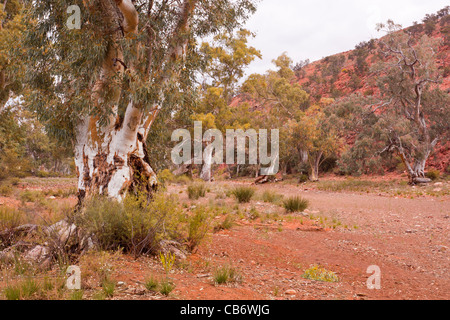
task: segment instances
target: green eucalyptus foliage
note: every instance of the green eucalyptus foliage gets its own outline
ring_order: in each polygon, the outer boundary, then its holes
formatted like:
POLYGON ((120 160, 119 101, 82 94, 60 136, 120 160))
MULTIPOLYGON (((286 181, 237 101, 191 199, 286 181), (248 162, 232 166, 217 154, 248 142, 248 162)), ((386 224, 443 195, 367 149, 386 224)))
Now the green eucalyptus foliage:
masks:
MULTIPOLYGON (((27 70, 25 80, 30 90, 26 96, 27 105, 36 112, 49 131, 63 140, 70 141, 74 138, 74 125, 81 115, 89 115, 98 116, 100 124, 105 124, 112 111, 107 89, 103 94, 106 99, 100 106, 94 107, 91 97, 93 83, 98 79, 101 66, 108 48, 113 43, 113 36, 119 26, 105 23, 103 4, 109 1, 55 0, 39 0, 30 2, 27 12, 27 31, 21 45, 25 48, 27 70), (70 15, 66 9, 71 5, 78 5, 81 10, 81 29, 67 29, 66 22, 70 15)), ((124 52, 124 64, 128 67, 133 67, 133 72, 126 72, 119 84, 122 90, 119 105, 119 115, 124 113, 129 101, 133 100, 141 108, 150 112, 155 105, 162 105, 162 111, 150 134, 150 148, 157 147, 159 143, 167 143, 168 135, 161 135, 161 131, 169 131, 171 124, 176 123, 179 119, 184 120, 188 109, 195 104, 196 97, 194 88, 197 74, 206 63, 200 53, 199 40, 226 30, 230 32, 241 25, 256 9, 254 0, 199 0, 191 24, 190 33, 178 35, 189 39, 186 59, 182 61, 165 62, 166 56, 178 17, 179 13, 168 1, 152 1, 136 0, 134 4, 139 14, 139 26, 137 35, 130 39, 121 39, 119 43, 124 52), (161 96, 160 92, 164 77, 169 77, 169 83, 161 96), (173 77, 169 70, 176 70, 179 76, 173 77)))

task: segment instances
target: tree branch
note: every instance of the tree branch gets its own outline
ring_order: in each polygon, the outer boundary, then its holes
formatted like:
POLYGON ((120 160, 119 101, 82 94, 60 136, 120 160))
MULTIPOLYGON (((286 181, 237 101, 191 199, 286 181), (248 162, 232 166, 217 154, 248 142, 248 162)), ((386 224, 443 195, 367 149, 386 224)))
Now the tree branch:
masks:
POLYGON ((177 61, 186 59, 187 50, 187 46, 189 39, 188 34, 190 30, 190 20, 192 17, 197 4, 199 0, 184 0, 183 4, 180 5, 180 11, 178 17, 178 21, 172 34, 172 38, 169 42, 169 47, 165 57, 164 69, 160 71, 161 76, 159 93, 160 97, 160 101, 153 106, 153 111, 148 113, 150 114, 144 118, 140 128, 143 133, 145 139, 146 139, 150 129, 160 111, 164 99, 163 94, 167 87, 170 78, 174 76, 180 76, 175 73, 174 67, 177 61))
POLYGON ((115 0, 116 3, 119 9, 123 15, 124 16, 124 20, 123 29, 126 36, 137 33, 137 30, 139 22, 139 18, 138 13, 135 8, 131 0, 115 0))

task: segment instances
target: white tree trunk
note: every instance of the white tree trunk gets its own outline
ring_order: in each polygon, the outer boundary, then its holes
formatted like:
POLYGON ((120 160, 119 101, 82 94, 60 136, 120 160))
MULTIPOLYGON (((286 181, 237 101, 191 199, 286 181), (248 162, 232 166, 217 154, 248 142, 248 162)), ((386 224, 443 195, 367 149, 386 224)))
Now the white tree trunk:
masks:
POLYGON ((203 162, 202 169, 200 174, 200 178, 205 181, 207 182, 211 182, 212 178, 212 171, 213 153, 213 149, 208 149, 209 152, 205 152, 203 162))
POLYGON ((75 160, 78 176, 78 187, 81 198, 89 194, 103 194, 121 201, 131 187, 144 184, 144 186, 149 192, 157 186, 157 176, 151 168, 147 158, 143 139, 145 133, 139 130, 142 111, 130 104, 121 127, 111 125, 106 127, 98 128, 94 118, 87 118, 80 122, 77 128, 77 142, 75 150, 75 160))
POLYGON ((136 71, 133 63, 125 64, 123 52, 121 45, 123 37, 132 37, 137 33, 139 19, 138 14, 131 0, 100 0, 104 9, 105 24, 114 30, 111 42, 104 59, 99 77, 92 89, 92 99, 95 106, 99 109, 112 108, 108 124, 101 126, 98 118, 91 116, 81 118, 76 128, 75 160, 78 176, 79 199, 81 203, 86 196, 101 194, 122 201, 129 190, 136 192, 146 192, 150 195, 157 185, 157 177, 150 165, 145 144, 149 131, 159 112, 170 77, 180 76, 174 68, 180 60, 185 60, 188 37, 183 36, 190 30, 190 20, 198 0, 185 0, 179 4, 179 20, 174 31, 162 65, 159 92, 160 101, 153 101, 151 110, 145 113, 139 101, 130 101, 123 119, 118 114, 118 106, 122 93, 121 82, 126 68, 131 73, 136 71), (108 92, 108 102, 104 101, 105 92, 108 92), (117 7, 122 15, 117 14, 117 7))
POLYGON ((315 157, 316 158, 309 156, 310 169, 311 169, 309 177, 310 181, 315 182, 319 181, 319 169, 323 153, 323 152, 318 151, 320 152, 316 152, 315 157))

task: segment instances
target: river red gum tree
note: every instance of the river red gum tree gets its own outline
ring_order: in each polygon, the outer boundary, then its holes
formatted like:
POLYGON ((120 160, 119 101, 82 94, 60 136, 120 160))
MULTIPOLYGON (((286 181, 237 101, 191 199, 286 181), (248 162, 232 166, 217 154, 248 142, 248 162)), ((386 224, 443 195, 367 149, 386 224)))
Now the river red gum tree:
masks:
POLYGON ((79 194, 81 200, 90 195, 102 194, 121 201, 130 190, 150 193, 157 187, 157 178, 148 155, 146 142, 156 118, 163 108, 188 108, 187 102, 191 96, 196 71, 201 68, 202 62, 198 53, 197 39, 224 30, 233 30, 255 10, 252 0, 149 0, 145 1, 109 0, 74 1, 82 8, 82 26, 80 30, 68 30, 65 24, 67 7, 73 3, 61 1, 38 1, 30 6, 31 14, 36 19, 28 23, 35 24, 23 43, 28 48, 29 68, 28 84, 31 90, 27 97, 30 107, 35 109, 51 131, 63 138, 70 138, 74 145, 79 194))

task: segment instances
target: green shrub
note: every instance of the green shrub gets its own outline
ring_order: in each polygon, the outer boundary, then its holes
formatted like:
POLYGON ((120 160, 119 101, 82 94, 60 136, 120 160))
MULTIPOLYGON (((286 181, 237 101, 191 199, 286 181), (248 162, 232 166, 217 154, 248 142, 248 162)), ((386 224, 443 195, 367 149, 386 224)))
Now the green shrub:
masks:
POLYGON ((178 238, 179 234, 178 228, 180 217, 178 209, 178 204, 174 196, 168 196, 162 193, 156 193, 150 203, 147 203, 146 197, 141 197, 129 196, 121 203, 102 197, 98 197, 88 200, 84 208, 69 219, 89 233, 94 234, 98 241, 100 249, 107 251, 112 250, 122 249, 126 252, 132 253, 136 257, 142 254, 153 254, 157 253, 157 249, 160 241, 164 239, 168 240, 178 238))
POLYGON ((24 213, 14 208, 8 207, 2 207, 4 206, 0 207, 0 231, 3 231, 7 229, 12 229, 17 227, 21 225, 24 221, 24 213))
POLYGON ((304 183, 308 182, 309 178, 307 174, 302 174, 299 179, 299 183, 304 183))
POLYGON ((7 286, 4 290, 4 294, 7 300, 21 300, 22 296, 21 295, 21 291, 19 286, 15 286, 9 285, 11 286, 7 286))
POLYGON ((250 202, 255 193, 255 189, 250 187, 237 187, 233 189, 231 193, 239 203, 246 203, 250 202))
POLYGON ((339 279, 335 273, 327 270, 324 268, 315 265, 310 268, 306 270, 302 276, 303 278, 311 280, 327 282, 337 282, 340 280, 339 279))
POLYGON ((176 179, 176 178, 170 170, 166 169, 165 169, 158 173, 158 180, 163 184, 174 182, 176 179))
POLYGON ((149 291, 154 291, 158 288, 159 284, 159 282, 157 278, 156 278, 152 275, 151 277, 145 280, 145 288, 149 291))
POLYGON ((92 297, 93 301, 94 300, 102 301, 106 299, 106 297, 103 291, 99 291, 95 293, 92 297))
POLYGON ((241 282, 242 278, 235 268, 229 265, 225 265, 221 267, 220 267, 215 270, 213 275, 214 283, 220 285, 220 284, 224 284, 232 282, 241 282))
POLYGON ((283 198, 284 196, 272 191, 268 191, 268 190, 264 192, 262 197, 263 201, 267 203, 271 203, 275 204, 280 202, 283 198))
POLYGON ((22 298, 26 299, 29 298, 30 298, 39 291, 39 287, 37 283, 34 279, 27 279, 21 283, 20 288, 22 298))
POLYGON ((255 207, 252 207, 248 215, 248 218, 251 220, 256 220, 262 216, 260 214, 255 207))
POLYGON ((28 202, 35 202, 44 197, 43 193, 42 193, 39 191, 26 190, 20 194, 19 198, 23 203, 28 202))
POLYGON ((439 170, 433 169, 429 170, 426 174, 426 177, 434 181, 439 179, 441 174, 439 170))
POLYGON ((40 170, 38 171, 37 171, 35 175, 37 176, 35 177, 43 178, 47 178, 51 176, 50 173, 45 171, 40 170))
POLYGON ((220 223, 214 227, 214 232, 218 232, 222 230, 229 230, 233 228, 235 221, 235 220, 232 215, 227 215, 223 222, 220 223))
POLYGON ((160 288, 159 292, 164 295, 167 296, 173 291, 175 287, 174 283, 169 280, 170 279, 166 279, 160 283, 160 288))
POLYGON ((197 200, 200 198, 205 197, 206 193, 206 188, 205 184, 194 184, 189 186, 188 186, 187 190, 189 199, 193 200, 197 200))
POLYGON ((180 175, 182 176, 176 176, 174 182, 180 185, 186 185, 192 182, 192 180, 189 176, 185 175, 180 175))
POLYGON ((298 212, 303 212, 308 207, 309 203, 309 201, 300 197, 301 196, 297 196, 295 197, 291 197, 287 199, 283 202, 283 206, 286 210, 286 211, 291 213, 298 212))
POLYGON ((110 298, 114 296, 114 294, 116 286, 116 282, 112 280, 108 279, 104 279, 102 282, 102 289, 105 296, 110 298))
POLYGON ((77 301, 82 300, 83 300, 84 291, 82 290, 74 290, 70 295, 69 300, 77 301))
POLYGON ((203 206, 196 208, 193 216, 189 218, 188 229, 188 249, 193 252, 200 244, 206 236, 210 228, 210 218, 209 214, 203 206))
POLYGON ((13 193, 13 187, 9 184, 5 182, 5 183, 0 184, 0 196, 8 197, 9 196, 13 193))

